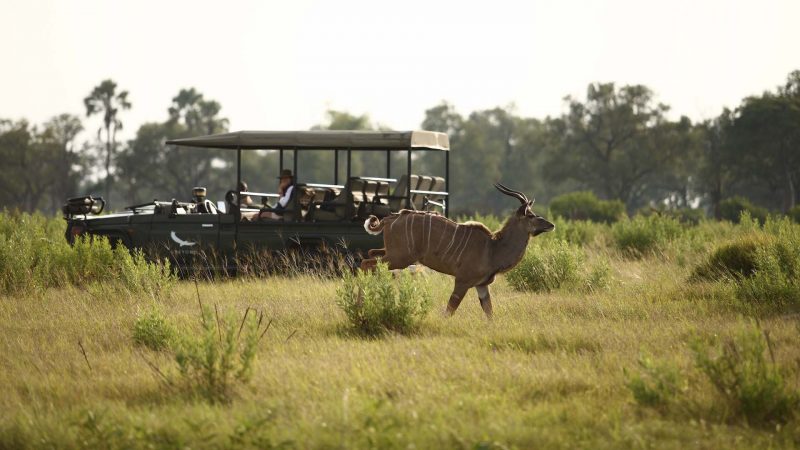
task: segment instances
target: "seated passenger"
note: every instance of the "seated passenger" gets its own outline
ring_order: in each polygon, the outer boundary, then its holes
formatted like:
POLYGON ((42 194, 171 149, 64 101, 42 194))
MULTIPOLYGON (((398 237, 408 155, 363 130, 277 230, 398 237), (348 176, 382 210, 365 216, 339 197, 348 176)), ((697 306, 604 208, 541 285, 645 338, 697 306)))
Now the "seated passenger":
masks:
POLYGON ((272 211, 264 211, 259 214, 259 218, 264 219, 271 219, 276 220, 281 219, 285 212, 294 192, 294 181, 292 171, 287 169, 285 169, 280 172, 279 181, 278 194, 280 195, 279 199, 272 211))
MULTIPOLYGON (((252 207, 253 203, 253 202, 252 198, 248 195, 244 195, 241 200, 241 206, 244 207, 252 207)), ((242 180, 239 184, 238 189, 241 192, 247 192, 248 190, 248 186, 246 182, 242 180)))

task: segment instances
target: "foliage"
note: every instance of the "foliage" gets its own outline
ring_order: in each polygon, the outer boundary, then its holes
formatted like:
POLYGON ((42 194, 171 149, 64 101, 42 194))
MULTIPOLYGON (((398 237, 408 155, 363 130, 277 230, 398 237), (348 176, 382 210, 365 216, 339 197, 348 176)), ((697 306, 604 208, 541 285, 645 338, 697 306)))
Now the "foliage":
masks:
POLYGON ((741 278, 751 276, 755 273, 757 265, 756 260, 759 249, 767 248, 775 239, 763 233, 750 233, 737 237, 732 241, 724 243, 715 248, 705 261, 701 263, 694 269, 693 276, 699 279, 723 279, 727 277, 741 278))
POLYGON ((587 264, 586 253, 579 247, 564 240, 552 239, 541 243, 537 241, 530 245, 520 263, 506 274, 506 279, 513 288, 522 291, 547 292, 560 289, 586 289, 593 290, 607 287, 610 281, 610 268, 607 263, 601 261, 590 268, 587 264))
POLYGON ((625 214, 625 207, 624 203, 618 200, 600 200, 592 191, 581 191, 561 195, 554 198, 550 204, 550 210, 553 215, 565 218, 571 220, 586 220, 596 222, 612 223, 616 221, 625 214))
POLYGON ((772 347, 767 334, 754 325, 740 327, 736 336, 710 343, 697 339, 691 343, 697 368, 706 375, 709 382, 715 387, 718 394, 724 401, 732 418, 743 418, 749 423, 755 425, 767 423, 784 423, 792 418, 797 407, 800 406, 798 393, 792 390, 784 377, 780 368, 775 364, 772 347), (768 361, 767 351, 771 357, 768 361))
POLYGON ((76 191, 81 170, 85 155, 74 148, 75 138, 82 129, 81 121, 76 117, 68 114, 63 114, 49 120, 42 127, 32 126, 26 121, 13 121, 0 119, 0 160, 4 161, 0 169, 0 203, 8 208, 18 208, 24 211, 33 211, 37 209, 49 209, 54 212, 65 200, 65 195, 76 191))
POLYGON ((640 257, 651 254, 663 245, 681 235, 683 231, 683 227, 676 219, 657 215, 646 216, 638 215, 632 219, 620 221, 612 225, 611 231, 615 246, 629 257, 640 257))
POLYGON ((97 130, 98 141, 105 130, 105 198, 109 202, 112 183, 112 163, 116 150, 116 133, 123 128, 123 124, 118 115, 120 111, 130 109, 132 105, 128 97, 129 91, 117 91, 117 83, 110 79, 102 81, 99 85, 95 86, 89 95, 83 99, 87 117, 97 114, 102 115, 102 126, 97 130))
POLYGON ((345 314, 354 330, 368 336, 376 336, 388 331, 407 333, 413 331, 427 314, 432 306, 432 298, 425 278, 421 276, 414 276, 405 270, 396 280, 386 264, 380 262, 374 271, 358 271, 355 275, 346 273, 337 292, 337 304, 345 314))
POLYGON ((678 369, 670 361, 658 361, 647 355, 641 355, 637 361, 639 371, 631 372, 625 371, 627 378, 626 385, 639 405, 661 409, 665 409, 676 400, 685 383, 678 369))
POLYGON ((12 293, 35 289, 70 286, 86 287, 92 284, 101 284, 135 293, 144 293, 154 297, 167 293, 174 287, 176 280, 167 261, 148 262, 140 252, 129 252, 122 244, 114 248, 105 237, 79 238, 71 247, 63 237, 63 222, 38 215, 1 213, 0 218, 0 293, 12 293))
MULTIPOLYGON (((800 227, 786 218, 780 219, 768 218, 763 229, 756 229, 717 246, 706 259, 696 266, 693 272, 694 279, 733 280, 736 284, 738 297, 747 304, 758 304, 772 306, 800 305, 800 227)), ((743 215, 743 223, 748 219, 743 215)))
POLYGON ((765 222, 769 212, 764 208, 753 205, 748 199, 740 196, 736 196, 723 200, 720 204, 720 218, 724 220, 728 220, 735 223, 739 223, 742 213, 746 212, 753 218, 762 224, 765 222))
POLYGON ((255 314, 245 316, 240 324, 230 315, 220 318, 216 310, 213 314, 209 308, 203 307, 201 321, 202 329, 199 334, 192 330, 182 330, 176 336, 174 342, 174 351, 184 388, 188 391, 199 395, 212 403, 227 403, 232 400, 238 386, 248 383, 252 376, 253 365, 257 355, 259 335, 258 336, 259 323, 255 314))
POLYGON ((155 351, 163 350, 169 348, 172 343, 176 333, 174 326, 168 322, 161 311, 153 307, 150 311, 138 317, 134 323, 132 335, 134 343, 141 345, 155 351))
MULTIPOLYGON (((691 122, 685 118, 673 123, 664 116, 669 107, 655 101, 653 92, 644 85, 629 85, 618 87, 613 83, 593 83, 588 86, 584 100, 567 97, 569 112, 550 122, 553 144, 548 153, 544 173, 548 180, 556 183, 571 180, 583 189, 590 189, 603 197, 623 200, 630 211, 644 203, 642 198, 652 181, 680 171, 689 151, 694 149, 691 122)), ((664 192, 652 192, 651 195, 664 195, 664 192)))
POLYGON ((593 243, 597 240, 606 240, 609 230, 608 225, 588 221, 576 220, 569 220, 559 217, 555 217, 551 222, 556 226, 555 231, 549 234, 555 239, 560 239, 579 246, 585 246, 593 243))

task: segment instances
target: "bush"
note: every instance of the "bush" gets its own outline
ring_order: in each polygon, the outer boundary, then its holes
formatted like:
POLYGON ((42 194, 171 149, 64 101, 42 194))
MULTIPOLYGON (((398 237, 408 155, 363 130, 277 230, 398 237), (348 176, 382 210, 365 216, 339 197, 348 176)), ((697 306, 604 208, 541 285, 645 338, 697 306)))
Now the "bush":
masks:
POLYGON ((739 280, 737 287, 737 294, 739 298, 748 304, 766 304, 774 307, 793 306, 800 305, 800 279, 797 275, 797 271, 800 266, 800 254, 790 255, 794 262, 788 263, 782 263, 780 257, 767 249, 760 249, 756 255, 756 270, 753 276, 739 280))
POLYGON ((738 279, 755 274, 757 264, 756 260, 759 249, 768 248, 774 239, 762 232, 746 234, 726 243, 720 245, 712 251, 708 258, 695 268, 693 274, 694 278, 716 280, 732 277, 738 279))
POLYGON ((719 343, 696 340, 691 343, 696 366, 708 379, 727 406, 728 413, 734 418, 743 418, 750 424, 785 423, 793 417, 795 409, 800 405, 797 392, 792 391, 772 357, 772 350, 766 334, 762 333, 757 327, 752 325, 741 328, 736 336, 726 339, 719 343), (770 361, 766 355, 766 351, 770 351, 770 361))
POLYGON ((720 210, 720 218, 735 223, 739 223, 742 213, 745 212, 749 213, 751 217, 757 220, 762 224, 765 222, 768 215, 768 210, 762 207, 757 206, 753 204, 746 198, 739 196, 735 196, 721 201, 719 206, 720 210))
POLYGON ((677 395, 685 382, 682 378, 680 372, 671 364, 665 361, 657 362, 650 357, 642 355, 637 362, 640 370, 634 373, 624 372, 627 377, 626 385, 639 405, 651 407, 663 410, 676 400, 677 395))
POLYGON ((174 352, 184 387, 187 391, 198 394, 212 403, 226 403, 232 400, 237 385, 249 382, 251 378, 253 365, 256 357, 260 322, 254 314, 248 316, 247 312, 239 324, 230 314, 222 318, 212 313, 209 308, 202 308, 202 333, 198 334, 192 331, 185 331, 177 335, 174 341, 174 352))
POLYGON ((553 215, 572 220, 587 220, 595 222, 600 222, 611 223, 620 219, 625 213, 625 206, 623 202, 619 200, 599 200, 594 193, 590 191, 582 191, 564 194, 556 197, 550 202, 550 210, 553 215))
POLYGON ((432 302, 426 279, 420 276, 415 277, 405 271, 395 280, 387 265, 380 262, 374 271, 359 271, 355 274, 346 274, 337 292, 337 304, 345 314, 354 330, 365 335, 376 336, 388 331, 407 333, 415 329, 430 310, 432 302))
POLYGON ((547 292, 563 288, 582 289, 598 289, 608 286, 610 275, 610 266, 602 261, 591 268, 587 269, 585 252, 581 248, 566 241, 556 239, 530 245, 519 264, 507 273, 506 278, 511 286, 515 289, 524 291, 547 292))
POLYGON ((707 258, 693 270, 693 279, 730 280, 736 283, 737 296, 749 304, 764 304, 772 306, 800 305, 800 227, 786 219, 775 219, 769 218, 762 229, 756 229, 719 246, 707 258))
POLYGON ((583 246, 590 244, 603 235, 608 232, 608 226, 604 224, 600 224, 588 221, 574 220, 568 220, 561 217, 556 217, 551 221, 556 225, 555 231, 549 234, 548 239, 564 240, 572 244, 583 246))
POLYGON ((150 312, 137 318, 133 327, 133 340, 136 344, 144 346, 155 351, 163 350, 169 348, 172 343, 175 336, 175 329, 164 317, 162 313, 154 307, 150 312))
POLYGON ((45 218, 38 214, 17 214, 1 213, 0 218, 0 293, 10 293, 70 285, 85 287, 96 283, 137 293, 145 293, 155 296, 166 292, 174 286, 175 279, 168 262, 148 262, 140 252, 130 252, 123 246, 112 247, 105 237, 86 237, 79 239, 71 246, 65 241, 60 221, 45 218))
POLYGON ((613 224, 611 232, 616 247, 629 256, 640 257, 652 253, 664 244, 682 234, 683 229, 680 223, 673 218, 655 215, 647 216, 638 215, 632 219, 624 220, 613 224))

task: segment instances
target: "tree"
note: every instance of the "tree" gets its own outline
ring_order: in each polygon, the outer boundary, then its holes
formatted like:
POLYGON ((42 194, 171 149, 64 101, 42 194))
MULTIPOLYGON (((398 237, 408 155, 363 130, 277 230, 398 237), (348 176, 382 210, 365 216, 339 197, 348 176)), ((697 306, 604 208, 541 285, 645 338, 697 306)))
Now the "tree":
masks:
POLYGON ((116 160, 124 186, 127 201, 132 203, 155 198, 166 200, 173 198, 188 198, 193 186, 206 186, 211 199, 222 200, 226 191, 235 188, 235 176, 230 175, 235 153, 224 150, 201 150, 185 147, 165 146, 165 140, 226 132, 229 120, 220 116, 221 106, 217 101, 204 99, 204 95, 193 88, 179 90, 168 108, 168 117, 166 121, 145 123, 137 131, 135 138, 129 141, 116 160))
POLYGON ((710 208, 714 218, 721 219, 720 202, 728 196, 730 190, 738 178, 736 172, 737 160, 732 154, 729 139, 730 130, 734 117, 733 112, 727 108, 716 118, 696 126, 701 137, 701 149, 702 155, 697 167, 697 177, 700 190, 705 193, 710 203, 710 208))
MULTIPOLYGON (((181 89, 177 95, 172 99, 172 105, 168 108, 169 118, 167 124, 170 130, 180 135, 170 137, 189 137, 214 134, 227 131, 228 119, 220 117, 221 106, 218 102, 211 100, 205 100, 203 94, 192 87, 187 89, 181 89)), ((210 150, 199 154, 196 149, 177 148, 169 151, 180 160, 166 166, 171 170, 181 167, 188 169, 188 174, 182 173, 175 173, 176 178, 183 181, 183 191, 188 192, 193 186, 208 185, 213 172, 212 167, 215 163, 223 167, 229 166, 231 156, 229 152, 210 150)))
MULTIPOLYGON (((762 201, 773 207, 779 207, 787 211, 796 205, 798 200, 798 183, 800 183, 800 124, 800 71, 795 71, 789 74, 786 84, 778 88, 776 92, 766 92, 760 96, 746 98, 736 112, 730 131, 730 136, 736 156, 742 167, 746 167, 748 176, 756 185, 765 187, 769 192, 762 201), (769 198, 779 198, 779 202, 769 202, 769 198)), ((753 197, 752 191, 747 197, 753 197)))
POLYGON ((546 171, 550 180, 557 181, 572 179, 579 183, 581 187, 593 190, 606 199, 621 199, 627 203, 629 210, 642 204, 650 176, 674 163, 681 149, 670 142, 674 135, 675 124, 669 124, 663 116, 669 106, 654 103, 653 94, 647 87, 640 85, 624 86, 618 90, 613 83, 589 85, 584 103, 568 96, 569 112, 550 124, 550 129, 560 135, 557 150, 550 153, 546 171))
POLYGON ((75 146, 75 140, 78 134, 84 129, 79 117, 69 114, 61 114, 52 118, 44 124, 44 128, 40 136, 41 144, 53 146, 52 152, 57 156, 48 163, 53 165, 54 177, 50 186, 50 207, 52 211, 57 211, 67 196, 76 196, 79 183, 79 171, 83 162, 82 156, 75 146))
POLYGON ((100 140, 102 132, 105 131, 105 170, 106 174, 105 183, 105 190, 106 200, 110 202, 111 182, 111 164, 116 148, 116 133, 123 128, 122 122, 118 117, 119 110, 127 110, 131 108, 131 103, 128 99, 128 91, 117 92, 117 84, 109 79, 103 81, 93 89, 89 96, 84 99, 87 118, 97 114, 103 114, 103 124, 98 130, 98 140, 100 140))
POLYGON ((19 208, 30 213, 40 207, 44 197, 57 175, 53 169, 54 165, 49 162, 58 158, 54 147, 41 140, 35 127, 30 127, 27 121, 23 120, 16 122, 5 120, 0 120, 0 158, 3 162, 2 168, 3 175, 0 179, 0 200, 5 206, 19 208))

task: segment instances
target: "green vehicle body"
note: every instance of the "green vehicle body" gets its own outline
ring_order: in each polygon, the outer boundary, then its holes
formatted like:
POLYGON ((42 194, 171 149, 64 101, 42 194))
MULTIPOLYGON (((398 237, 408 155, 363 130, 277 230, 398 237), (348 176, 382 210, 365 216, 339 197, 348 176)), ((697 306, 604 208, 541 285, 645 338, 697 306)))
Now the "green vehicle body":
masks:
POLYGON ((69 199, 63 210, 67 222, 66 237, 71 243, 79 236, 105 236, 115 245, 124 245, 130 249, 142 249, 149 255, 168 259, 181 270, 202 261, 214 261, 215 270, 234 271, 242 254, 284 251, 292 249, 313 250, 324 248, 357 256, 370 249, 382 247, 382 236, 369 235, 364 228, 364 220, 370 215, 384 216, 405 208, 432 210, 447 215, 449 160, 449 143, 445 134, 425 131, 399 132, 325 131, 276 132, 246 131, 168 141, 168 145, 232 150, 237 152, 237 187, 241 179, 241 154, 249 150, 275 150, 280 152, 280 167, 275 168, 276 175, 284 168, 284 152, 292 152, 295 178, 295 190, 282 220, 264 219, 243 222, 243 216, 258 214, 271 208, 249 208, 241 203, 244 197, 275 198, 276 194, 232 190, 227 193, 224 208, 218 208, 202 196, 194 196, 192 201, 152 202, 129 207, 122 213, 102 214, 105 204, 104 199, 88 196, 69 199), (297 167, 297 153, 306 149, 335 151, 335 180, 344 168, 346 181, 342 184, 326 185, 303 179, 297 167), (352 177, 350 171, 351 153, 359 151, 377 151, 386 153, 386 168, 375 168, 375 173, 386 177, 352 177), (412 174, 412 153, 418 151, 439 151, 445 156, 445 177, 412 174), (405 173, 396 179, 391 177, 391 152, 406 152, 405 173))

